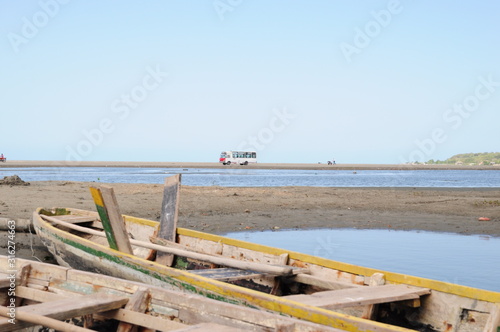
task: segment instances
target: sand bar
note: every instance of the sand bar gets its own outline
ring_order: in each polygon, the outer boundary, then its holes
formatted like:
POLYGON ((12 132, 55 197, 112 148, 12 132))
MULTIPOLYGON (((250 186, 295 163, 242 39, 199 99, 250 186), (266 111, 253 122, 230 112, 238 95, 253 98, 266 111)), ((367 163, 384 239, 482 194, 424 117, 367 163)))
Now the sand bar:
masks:
POLYGON ((263 169, 292 169, 315 170, 330 169, 347 170, 440 170, 453 169, 458 170, 463 169, 470 170, 474 169, 485 170, 500 170, 500 165, 426 165, 421 164, 417 165, 403 164, 344 164, 328 165, 326 162, 322 163, 259 163, 242 166, 233 164, 229 166, 225 166, 217 162, 149 162, 127 161, 44 161, 34 160, 8 161, 4 163, 0 163, 0 168, 19 167, 133 167, 156 168, 240 168, 263 169))

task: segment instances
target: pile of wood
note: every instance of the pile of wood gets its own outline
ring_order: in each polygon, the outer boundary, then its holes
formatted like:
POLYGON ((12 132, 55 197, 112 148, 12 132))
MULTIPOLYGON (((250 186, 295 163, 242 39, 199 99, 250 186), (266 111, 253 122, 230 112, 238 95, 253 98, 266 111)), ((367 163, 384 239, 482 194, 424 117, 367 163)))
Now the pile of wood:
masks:
POLYGON ((0 331, 11 331, 42 326, 62 331, 132 331, 138 329, 142 331, 221 331, 324 331, 339 332, 335 329, 256 310, 209 299, 199 296, 181 293, 145 284, 77 270, 54 265, 17 259, 12 270, 17 271, 13 275, 7 268, 12 261, 6 256, 0 256, 0 317, 0 331))

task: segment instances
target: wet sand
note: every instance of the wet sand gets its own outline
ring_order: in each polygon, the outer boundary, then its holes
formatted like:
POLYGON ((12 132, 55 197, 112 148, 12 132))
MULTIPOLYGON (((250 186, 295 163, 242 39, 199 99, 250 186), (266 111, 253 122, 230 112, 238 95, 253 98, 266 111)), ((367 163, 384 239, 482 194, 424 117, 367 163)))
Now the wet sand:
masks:
MULTIPOLYGON (((251 229, 256 230, 295 228, 386 228, 406 230, 419 230, 500 236, 500 189, 447 189, 425 188, 336 188, 314 187, 265 187, 251 188, 182 186, 179 210, 179 226, 220 234, 234 231, 251 229), (489 217, 491 221, 478 221, 478 217, 489 217)), ((96 210, 89 191, 89 186, 106 185, 114 188, 122 213, 159 221, 163 187, 159 184, 129 184, 117 183, 111 184, 56 181, 42 182, 33 182, 28 186, 0 186, 0 217, 16 219, 29 219, 36 207, 69 207, 96 210)))

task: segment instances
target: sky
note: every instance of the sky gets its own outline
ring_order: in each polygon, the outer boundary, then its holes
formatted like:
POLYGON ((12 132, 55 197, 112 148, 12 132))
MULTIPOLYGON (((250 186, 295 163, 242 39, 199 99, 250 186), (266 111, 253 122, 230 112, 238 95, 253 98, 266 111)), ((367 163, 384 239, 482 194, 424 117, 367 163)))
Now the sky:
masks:
POLYGON ((217 162, 221 151, 232 150, 257 151, 259 162, 280 163, 325 163, 333 158, 338 163, 377 163, 386 164, 445 159, 459 153, 500 151, 500 1, 438 1, 264 0, 152 0, 148 1, 62 0, 0 0, 0 102, 2 129, 0 151, 10 160, 149 161, 217 162))

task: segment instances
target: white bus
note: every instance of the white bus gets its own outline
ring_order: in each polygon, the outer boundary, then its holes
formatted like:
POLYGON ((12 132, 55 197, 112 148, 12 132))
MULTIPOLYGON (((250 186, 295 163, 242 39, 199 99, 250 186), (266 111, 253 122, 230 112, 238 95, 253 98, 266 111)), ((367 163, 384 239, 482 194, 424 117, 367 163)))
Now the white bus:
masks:
POLYGON ((257 161, 256 152, 254 151, 223 151, 220 156, 219 162, 223 164, 224 165, 229 165, 232 163, 237 163, 241 165, 247 165, 250 163, 256 163, 257 161))

